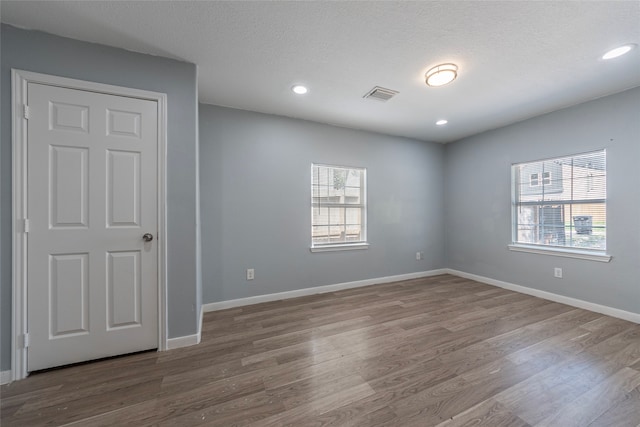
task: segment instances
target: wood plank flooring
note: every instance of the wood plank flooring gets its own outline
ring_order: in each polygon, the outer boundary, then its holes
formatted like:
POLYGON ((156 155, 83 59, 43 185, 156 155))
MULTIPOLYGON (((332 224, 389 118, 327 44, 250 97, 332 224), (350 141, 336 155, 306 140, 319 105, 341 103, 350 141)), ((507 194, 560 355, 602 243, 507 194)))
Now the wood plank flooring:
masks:
POLYGON ((27 379, 1 387, 1 426, 197 426, 402 426, 485 426, 636 427, 640 425, 640 325, 452 276, 444 275, 237 308, 205 314, 201 345, 164 352, 148 352, 34 374, 27 379))

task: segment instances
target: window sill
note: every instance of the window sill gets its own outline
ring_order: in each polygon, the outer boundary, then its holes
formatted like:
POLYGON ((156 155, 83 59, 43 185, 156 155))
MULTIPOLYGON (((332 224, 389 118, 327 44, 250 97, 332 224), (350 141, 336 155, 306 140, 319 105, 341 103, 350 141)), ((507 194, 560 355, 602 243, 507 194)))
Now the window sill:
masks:
POLYGON ((508 247, 510 251, 533 253, 553 256, 566 257, 580 259, 603 262, 610 262, 612 257, 603 252, 595 251, 588 251, 572 249, 568 249, 555 247, 548 247, 517 244, 510 244, 508 247))
POLYGON ((346 244, 332 245, 328 245, 324 246, 312 247, 310 249, 311 252, 325 252, 340 251, 359 250, 368 249, 369 244, 365 242, 361 243, 346 244))

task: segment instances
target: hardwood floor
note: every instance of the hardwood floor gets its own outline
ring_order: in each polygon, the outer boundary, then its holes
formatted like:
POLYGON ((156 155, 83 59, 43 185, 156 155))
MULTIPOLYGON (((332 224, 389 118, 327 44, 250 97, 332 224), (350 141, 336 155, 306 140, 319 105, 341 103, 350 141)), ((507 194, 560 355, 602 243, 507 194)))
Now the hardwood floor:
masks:
POLYGON ((149 352, 34 374, 25 380, 1 386, 1 426, 79 425, 240 426, 448 426, 640 426, 640 325, 448 275, 438 276, 255 305, 205 314, 201 345, 159 353, 149 352))

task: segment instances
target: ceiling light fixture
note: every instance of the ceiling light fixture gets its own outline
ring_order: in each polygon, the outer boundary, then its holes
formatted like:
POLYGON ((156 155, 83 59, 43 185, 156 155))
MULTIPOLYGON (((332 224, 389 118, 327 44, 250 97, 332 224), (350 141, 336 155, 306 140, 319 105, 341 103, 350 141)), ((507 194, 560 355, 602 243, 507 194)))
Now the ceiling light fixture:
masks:
POLYGON ((441 119, 436 122, 436 125, 441 126, 446 124, 449 122, 445 119, 441 119))
POLYGON ((300 85, 296 85, 292 87, 292 91, 295 93, 300 95, 305 94, 309 91, 308 90, 305 86, 300 85))
POLYGON ((603 60, 613 59, 614 58, 621 56, 631 51, 636 45, 634 44, 627 44, 611 50, 605 53, 602 57, 603 60))
POLYGON ((456 79, 457 75, 458 66, 452 63, 444 63, 436 66, 430 69, 425 75, 427 85, 434 87, 445 85, 451 82, 456 79))

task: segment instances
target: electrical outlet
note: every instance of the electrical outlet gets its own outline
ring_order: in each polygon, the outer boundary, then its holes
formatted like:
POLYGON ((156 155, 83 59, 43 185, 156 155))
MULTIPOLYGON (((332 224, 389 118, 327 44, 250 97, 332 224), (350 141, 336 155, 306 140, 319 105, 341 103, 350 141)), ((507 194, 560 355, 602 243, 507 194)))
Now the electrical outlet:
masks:
POLYGON ((554 267, 554 277, 557 278, 562 278, 563 276, 563 272, 562 268, 560 268, 556 267, 555 269, 554 267))
POLYGON ((416 260, 421 260, 421 252, 416 252, 416 260))
POLYGON ((252 267, 251 269, 247 269, 246 274, 247 281, 248 280, 254 280, 255 274, 254 270, 252 267))

